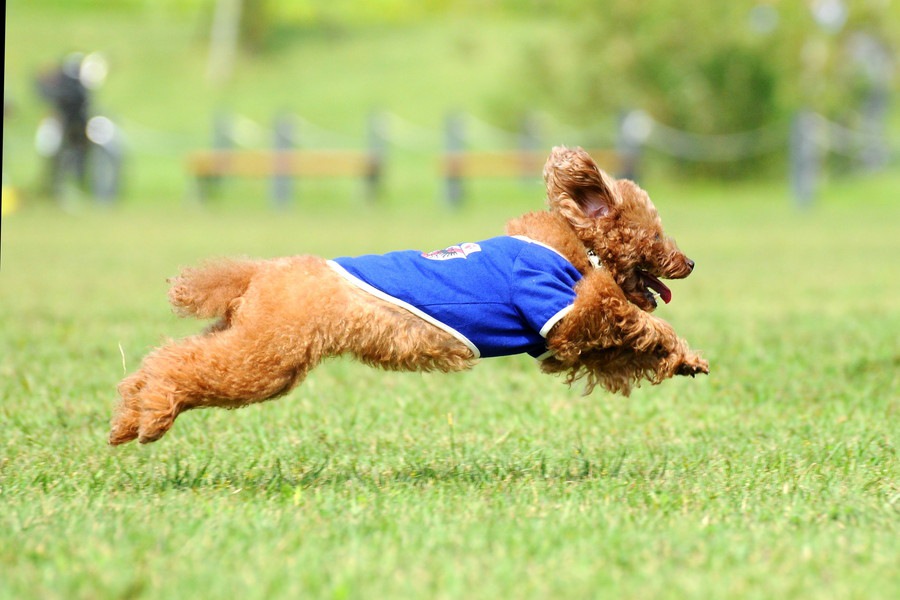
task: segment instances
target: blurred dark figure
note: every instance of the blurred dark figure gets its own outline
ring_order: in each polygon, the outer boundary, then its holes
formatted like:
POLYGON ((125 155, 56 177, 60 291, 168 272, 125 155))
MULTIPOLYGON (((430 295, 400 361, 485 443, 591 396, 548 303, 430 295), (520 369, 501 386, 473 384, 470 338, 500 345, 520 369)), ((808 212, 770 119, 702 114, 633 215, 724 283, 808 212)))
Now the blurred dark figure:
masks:
POLYGON ((39 152, 50 158, 49 188, 55 196, 60 194, 66 178, 70 173, 81 187, 85 187, 89 144, 87 130, 90 102, 90 93, 82 77, 83 55, 74 54, 66 57, 59 68, 40 74, 37 79, 38 92, 53 108, 52 120, 45 119, 39 128, 37 143, 39 152))
POLYGON ((75 54, 67 56, 59 67, 43 73, 36 78, 39 94, 51 105, 53 112, 40 123, 35 140, 38 152, 48 158, 47 188, 49 192, 64 201, 71 188, 66 185, 70 177, 82 191, 88 187, 97 200, 112 201, 119 194, 123 146, 119 130, 107 116, 92 114, 92 93, 105 79, 107 71, 106 61, 101 55, 94 53, 89 55, 75 54))

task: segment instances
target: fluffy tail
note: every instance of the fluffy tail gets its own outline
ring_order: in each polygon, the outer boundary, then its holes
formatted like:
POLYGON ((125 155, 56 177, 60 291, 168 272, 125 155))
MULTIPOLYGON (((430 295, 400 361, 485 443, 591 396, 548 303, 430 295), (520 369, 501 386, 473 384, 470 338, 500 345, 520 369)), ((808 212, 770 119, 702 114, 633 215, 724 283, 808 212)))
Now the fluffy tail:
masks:
POLYGON ((258 268, 258 264, 250 260, 220 260, 197 267, 184 269, 178 276, 169 280, 170 286, 168 297, 178 316, 192 316, 204 319, 208 318, 227 317, 236 307, 236 302, 245 292, 258 268))

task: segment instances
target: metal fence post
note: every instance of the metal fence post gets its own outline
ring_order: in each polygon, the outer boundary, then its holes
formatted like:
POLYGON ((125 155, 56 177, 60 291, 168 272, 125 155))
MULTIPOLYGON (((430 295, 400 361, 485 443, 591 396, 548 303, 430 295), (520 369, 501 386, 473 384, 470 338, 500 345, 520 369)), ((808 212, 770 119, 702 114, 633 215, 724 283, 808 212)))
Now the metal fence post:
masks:
POLYGON ((446 135, 446 145, 447 161, 445 165, 446 171, 446 186, 445 190, 447 202, 454 207, 459 207, 462 203, 464 192, 462 181, 461 165, 460 161, 464 146, 465 127, 462 116, 454 112, 447 116, 445 123, 446 135))
MULTIPOLYGON (((231 116, 228 112, 219 110, 213 117, 212 130, 212 149, 217 152, 226 152, 232 149, 234 145, 233 120, 231 116)), ((197 178, 197 196, 201 201, 217 191, 224 177, 221 175, 214 175, 212 176, 201 176, 197 178)), ((226 161, 227 159, 221 157, 220 161, 226 161)), ((223 169, 217 169, 219 172, 223 169)))
POLYGON ((285 208, 293 195, 293 176, 291 172, 291 160, 290 153, 295 144, 295 124, 290 115, 285 113, 276 117, 273 125, 274 167, 271 192, 274 206, 279 209, 285 208))
POLYGON ((540 151, 541 139, 540 123, 537 117, 531 114, 526 114, 522 119, 520 139, 521 165, 522 172, 521 176, 523 184, 528 184, 532 182, 536 174, 533 172, 534 162, 533 158, 540 151))
POLYGON ((376 201, 382 189, 387 146, 388 130, 387 120, 380 112, 372 111, 368 119, 368 136, 369 152, 366 176, 366 197, 371 202, 376 201))
POLYGON ((643 144, 649 136, 652 128, 652 122, 644 112, 636 110, 632 110, 620 113, 617 125, 616 149, 620 157, 619 171, 616 176, 636 181, 639 177, 638 166, 643 144))
POLYGON ((811 206, 815 199, 820 169, 821 158, 819 153, 818 118, 816 114, 807 110, 797 112, 792 123, 790 141, 790 162, 791 182, 796 206, 801 209, 805 209, 811 206))

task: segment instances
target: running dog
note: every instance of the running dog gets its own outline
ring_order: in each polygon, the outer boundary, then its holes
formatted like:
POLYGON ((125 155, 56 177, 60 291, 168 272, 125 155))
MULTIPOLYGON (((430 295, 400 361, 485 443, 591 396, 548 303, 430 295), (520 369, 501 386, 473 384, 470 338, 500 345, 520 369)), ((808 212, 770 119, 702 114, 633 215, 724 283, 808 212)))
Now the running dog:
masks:
POLYGON ((626 395, 644 380, 656 384, 675 375, 708 374, 709 366, 667 323, 651 314, 660 299, 668 304, 672 291, 660 280, 686 278, 695 266, 664 233, 657 211, 645 191, 631 181, 609 177, 581 148, 554 147, 544 168, 548 208, 513 219, 507 224, 506 235, 429 252, 407 251, 330 260, 310 255, 262 260, 222 260, 186 270, 170 281, 169 299, 178 314, 216 320, 202 334, 167 343, 146 356, 140 368, 117 386, 121 399, 112 421, 109 444, 156 441, 166 433, 182 411, 208 407, 235 408, 277 397, 297 386, 322 359, 347 353, 370 365, 392 370, 455 371, 471 368, 479 358, 524 353, 537 357, 542 371, 563 374, 568 384, 584 379, 587 394, 596 386, 626 395))

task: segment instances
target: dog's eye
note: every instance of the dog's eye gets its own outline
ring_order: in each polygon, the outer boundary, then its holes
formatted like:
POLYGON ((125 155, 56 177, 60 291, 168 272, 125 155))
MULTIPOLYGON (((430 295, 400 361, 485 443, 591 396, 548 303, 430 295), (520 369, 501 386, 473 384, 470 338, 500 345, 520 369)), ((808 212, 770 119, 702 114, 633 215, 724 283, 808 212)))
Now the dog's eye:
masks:
POLYGON ((657 232, 654 239, 658 242, 662 240, 662 237, 660 233, 658 232, 657 232))

